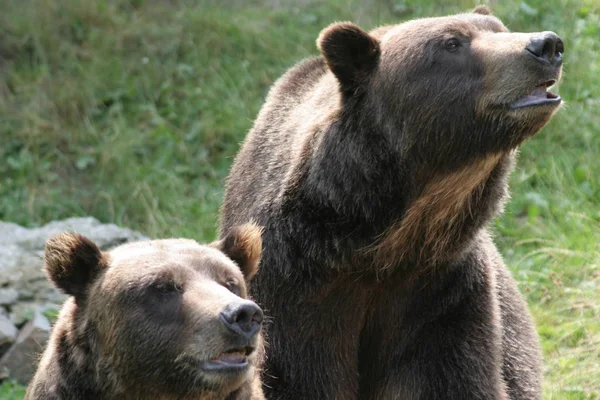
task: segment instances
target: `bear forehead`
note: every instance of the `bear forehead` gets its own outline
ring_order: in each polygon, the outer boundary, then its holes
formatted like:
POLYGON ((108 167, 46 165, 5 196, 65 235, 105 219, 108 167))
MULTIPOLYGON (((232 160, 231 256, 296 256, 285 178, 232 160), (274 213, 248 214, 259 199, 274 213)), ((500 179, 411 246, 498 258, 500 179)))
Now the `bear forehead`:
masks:
POLYGON ((382 44, 399 37, 415 40, 419 42, 446 33, 457 34, 465 36, 472 36, 479 32, 508 32, 508 30, 500 20, 494 16, 490 16, 470 13, 471 14, 460 14, 452 16, 442 17, 425 18, 413 20, 394 26, 385 33, 381 39, 382 44))
POLYGON ((210 276, 226 274, 241 275, 240 271, 233 261, 226 256, 220 251, 212 247, 199 244, 193 240, 185 239, 162 239, 126 244, 118 247, 109 252, 110 270, 117 270, 130 269, 139 270, 139 268, 150 269, 166 268, 179 269, 190 268, 210 276))

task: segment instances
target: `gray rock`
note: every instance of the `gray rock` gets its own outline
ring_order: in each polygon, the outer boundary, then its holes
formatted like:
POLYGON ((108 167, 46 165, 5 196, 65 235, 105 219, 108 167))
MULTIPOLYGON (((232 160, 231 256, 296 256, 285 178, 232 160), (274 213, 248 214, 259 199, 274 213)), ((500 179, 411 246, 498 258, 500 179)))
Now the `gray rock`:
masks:
POLYGON ((14 239, 19 237, 23 237, 28 234, 30 230, 13 223, 5 222, 0 222, 0 243, 6 244, 11 243, 14 239))
POLYGON ((104 249, 116 246, 122 243, 135 240, 142 240, 146 238, 141 234, 126 228, 121 228, 113 224, 103 224, 94 218, 90 217, 81 217, 51 222, 39 228, 29 229, 24 228, 12 223, 0 222, 0 246, 15 245, 23 249, 34 250, 43 250, 45 242, 48 238, 59 233, 67 231, 76 232, 88 237, 104 249))
POLYGON ((13 305, 10 312, 8 316, 11 322, 17 326, 22 326, 28 321, 33 318, 36 312, 42 312, 42 311, 37 303, 30 301, 23 301, 21 300, 13 305))
MULTIPOLYGON (((49 283, 43 271, 43 251, 46 240, 56 234, 68 231, 76 232, 88 237, 103 249, 107 249, 126 242, 147 239, 141 234, 126 228, 120 228, 113 224, 102 224, 94 218, 74 218, 52 222, 39 228, 27 229, 12 223, 0 222, 0 288, 10 288, 9 295, 15 290, 18 294, 17 302, 25 301, 44 304, 48 302, 60 304, 67 298, 49 283)), ((2 295, 0 293, 0 304, 10 304, 1 302, 2 295)))
POLYGON ((8 345, 12 344, 15 340, 17 336, 18 332, 17 328, 6 316, 0 315, 0 349, 4 349, 8 345))
POLYGON ((16 299, 20 296, 17 290, 11 287, 6 287, 8 288, 0 288, 0 305, 9 305, 14 303, 16 299))
POLYGON ((11 322, 17 326, 17 327, 22 326, 28 321, 32 319, 36 312, 45 315, 50 315, 54 314, 56 315, 63 305, 49 302, 42 304, 30 301, 21 301, 14 304, 11 311, 8 316, 11 322))
POLYGON ((35 372, 40 354, 46 346, 50 333, 51 327, 48 321, 41 313, 36 312, 33 318, 20 331, 14 343, 2 357, 0 360, 0 370, 8 371, 9 376, 22 384, 27 384, 33 376, 35 372))

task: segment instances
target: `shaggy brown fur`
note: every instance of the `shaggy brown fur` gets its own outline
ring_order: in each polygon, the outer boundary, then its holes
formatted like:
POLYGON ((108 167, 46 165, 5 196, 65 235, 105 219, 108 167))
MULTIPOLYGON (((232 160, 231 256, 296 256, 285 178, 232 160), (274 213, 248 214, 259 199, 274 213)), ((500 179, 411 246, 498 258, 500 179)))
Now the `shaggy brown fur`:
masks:
POLYGON ((492 171, 496 166, 503 154, 496 154, 481 159, 450 173, 443 173, 430 179, 424 189, 422 194, 412 203, 399 223, 391 227, 383 236, 374 247, 373 262, 383 269, 390 268, 404 258, 419 260, 425 264, 434 265, 444 262, 456 240, 460 235, 464 216, 471 214, 479 199, 484 185, 492 171))
POLYGON ((474 13, 423 19, 378 28, 369 33, 348 22, 333 24, 322 31, 317 44, 323 56, 300 62, 275 83, 231 171, 222 212, 221 235, 225 235, 236 225, 253 219, 264 227, 262 267, 252 286, 253 295, 274 321, 269 327, 269 346, 264 378, 267 397, 272 399, 531 400, 540 398, 540 357, 537 337, 525 305, 488 234, 488 224, 502 208, 516 148, 548 123, 561 101, 543 89, 560 78, 563 44, 555 33, 512 33, 486 9, 478 7, 474 13))
POLYGON ((260 335, 262 312, 253 302, 247 300, 247 284, 256 272, 261 254, 260 229, 252 223, 232 229, 232 234, 210 245, 202 245, 187 239, 169 239, 125 244, 109 252, 103 252, 90 240, 80 235, 69 233, 58 235, 47 241, 45 255, 45 266, 48 276, 59 289, 72 296, 63 307, 35 376, 29 386, 26 396, 27 400, 44 399, 78 400, 85 399, 113 400, 120 399, 143 400, 263 400, 258 369, 262 361, 262 341, 260 335))

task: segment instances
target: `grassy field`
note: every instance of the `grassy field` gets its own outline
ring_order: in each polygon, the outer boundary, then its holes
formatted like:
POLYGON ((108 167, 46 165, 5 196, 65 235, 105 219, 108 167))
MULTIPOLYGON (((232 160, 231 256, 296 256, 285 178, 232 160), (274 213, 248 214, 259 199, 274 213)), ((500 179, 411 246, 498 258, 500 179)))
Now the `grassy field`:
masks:
MULTIPOLYGON (((153 237, 186 236, 204 241, 213 239, 225 175, 271 84, 287 68, 304 57, 317 54, 314 42, 321 28, 336 20, 352 20, 366 28, 407 19, 470 10, 477 2, 464 0, 355 1, 227 0, 218 1, 136 0, 0 0, 0 219, 32 226, 67 217, 89 215, 141 231, 153 237)), ((600 399, 600 162, 600 3, 596 0, 504 0, 490 3, 496 13, 512 31, 554 30, 565 40, 565 74, 559 90, 567 105, 541 134, 524 145, 511 182, 513 197, 503 217, 495 224, 496 240, 528 300, 537 323, 545 355, 545 399, 600 399)), ((6 382, 0 386, 0 399, 22 399, 22 388, 6 382)))

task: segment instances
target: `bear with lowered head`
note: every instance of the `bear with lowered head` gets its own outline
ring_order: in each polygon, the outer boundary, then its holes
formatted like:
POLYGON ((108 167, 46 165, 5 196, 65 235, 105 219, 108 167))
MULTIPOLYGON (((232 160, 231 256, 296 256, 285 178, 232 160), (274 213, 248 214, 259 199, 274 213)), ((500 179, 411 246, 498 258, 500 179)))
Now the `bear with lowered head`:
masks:
POLYGON ((50 280, 70 297, 64 304, 36 373, 28 388, 25 399, 100 400, 155 400, 259 400, 264 399, 259 379, 259 370, 263 349, 261 334, 263 312, 255 303, 247 299, 247 285, 256 272, 261 254, 261 231, 256 225, 249 224, 234 228, 226 238, 207 246, 187 239, 170 239, 139 242, 122 245, 108 252, 102 251, 86 237, 72 233, 59 234, 47 241, 45 251, 45 269, 50 280))
POLYGON ((491 237, 488 226, 501 210, 507 195, 507 179, 518 147, 548 123, 561 104, 561 98, 547 89, 560 79, 564 44, 555 32, 513 33, 485 7, 479 7, 471 13, 420 19, 383 27, 368 32, 349 22, 336 23, 323 30, 317 41, 321 56, 300 62, 275 83, 232 168, 221 216, 221 235, 226 236, 234 226, 252 219, 264 227, 262 269, 252 286, 252 295, 274 320, 268 328, 269 346, 263 375, 265 392, 269 399, 539 400, 541 364, 538 339, 525 304, 491 237))

